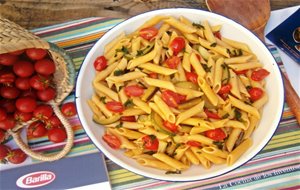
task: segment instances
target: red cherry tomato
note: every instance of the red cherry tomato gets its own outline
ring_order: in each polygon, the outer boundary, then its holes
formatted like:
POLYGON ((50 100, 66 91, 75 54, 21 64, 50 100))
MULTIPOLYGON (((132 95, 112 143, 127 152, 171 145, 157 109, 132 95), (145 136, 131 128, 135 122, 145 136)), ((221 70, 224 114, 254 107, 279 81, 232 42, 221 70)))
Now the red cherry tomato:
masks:
POLYGON ((169 91, 165 90, 161 95, 161 97, 166 104, 171 107, 175 107, 174 108, 178 107, 178 104, 176 100, 169 91))
POLYGON ((234 71, 237 75, 246 74, 248 70, 246 68, 245 70, 237 71, 234 70, 234 71))
POLYGON ((147 135, 143 137, 142 138, 144 145, 145 149, 152 151, 157 151, 159 143, 158 138, 157 140, 156 136, 152 135, 147 135))
POLYGON ((121 145, 121 141, 118 139, 119 138, 111 134, 104 134, 102 138, 111 148, 115 149, 119 149, 121 145))
POLYGON ((28 90, 21 91, 21 95, 20 93, 19 97, 30 97, 34 99, 38 99, 37 98, 36 90, 32 89, 28 89, 28 90))
POLYGON ((60 128, 53 128, 49 130, 48 133, 48 139, 53 142, 56 143, 63 142, 67 137, 66 131, 64 129, 60 128))
POLYGON ((150 78, 158 79, 156 78, 158 78, 158 74, 154 72, 152 72, 148 74, 150 78))
POLYGON ((135 85, 129 85, 128 87, 127 85, 124 89, 125 94, 128 96, 132 96, 137 97, 141 96, 144 92, 144 90, 141 86, 135 85))
POLYGON ((146 40, 150 40, 154 38, 158 33, 158 29, 154 27, 147 27, 149 28, 144 28, 139 31, 139 35, 146 40))
POLYGON ((26 51, 24 50, 16 50, 18 51, 10 52, 9 54, 18 56, 19 55, 20 55, 26 51))
POLYGON ((7 113, 12 113, 16 110, 15 101, 13 100, 5 99, 1 99, 0 102, 0 107, 4 109, 7 113))
POLYGON ((180 58, 176 56, 171 56, 173 57, 168 58, 165 63, 166 63, 169 68, 173 69, 177 69, 178 65, 181 63, 181 59, 180 58))
POLYGON ((10 99, 14 99, 18 97, 20 93, 20 90, 17 88, 13 86, 2 86, 0 90, 0 94, 3 98, 10 99))
POLYGON ((46 128, 51 128, 49 129, 53 128, 56 128, 61 126, 62 124, 58 117, 56 115, 52 115, 49 119, 45 121, 46 123, 46 128))
POLYGON ((257 70, 253 71, 251 75, 251 79, 255 81, 260 81, 267 77, 270 73, 270 72, 262 68, 262 69, 257 70))
POLYGON ((107 66, 107 61, 105 57, 103 56, 99 56, 99 58, 98 56, 94 62, 94 66, 95 70, 100 71, 104 70, 107 66))
POLYGON ((137 121, 136 120, 135 116, 123 116, 119 119, 122 121, 133 122, 137 121))
POLYGON ((30 120, 31 118, 32 120, 33 114, 31 112, 29 113, 22 112, 18 110, 14 112, 14 117, 16 121, 21 122, 26 122, 30 120))
POLYGON ((18 89, 23 90, 27 90, 31 88, 30 81, 29 83, 29 78, 25 77, 18 77, 15 81, 15 85, 18 89))
POLYGON ((185 72, 185 73, 187 80, 188 81, 189 81, 195 84, 198 84, 197 80, 198 76, 196 73, 192 72, 185 72))
POLYGON ((44 90, 49 87, 50 83, 50 78, 47 76, 39 75, 35 75, 31 77, 29 81, 31 87, 32 87, 37 90, 44 90))
POLYGON ((44 123, 40 121, 36 121, 36 122, 31 123, 27 129, 27 134, 29 137, 33 137, 36 138, 41 137, 47 134, 47 130, 44 123))
POLYGON ((64 103, 61 108, 62 113, 66 116, 69 117, 73 116, 77 114, 76 107, 76 106, 74 102, 67 102, 69 103, 64 103))
POLYGON ((32 63, 27 61, 20 61, 16 62, 13 66, 13 69, 14 73, 20 77, 27 77, 31 76, 34 72, 34 67, 32 63))
POLYGON ((106 106, 107 109, 111 111, 116 113, 120 113, 124 111, 124 108, 121 102, 114 101, 111 101, 107 102, 105 106, 106 106))
POLYGON ((174 55, 176 55, 185 48, 185 41, 183 37, 175 37, 170 44, 170 46, 174 53, 174 55))
POLYGON ((222 37, 220 31, 215 32, 213 33, 215 37, 221 40, 222 37))
POLYGON ((11 150, 8 154, 7 158, 10 163, 14 164, 18 164, 22 163, 26 160, 27 156, 21 149, 13 149, 15 150, 11 150))
POLYGON ((55 98, 56 94, 56 92, 54 88, 50 87, 46 88, 45 90, 41 90, 37 91, 37 95, 38 99, 40 99, 42 101, 47 102, 55 98))
POLYGON ((169 130, 175 133, 178 132, 178 126, 174 124, 176 123, 171 123, 167 121, 164 121, 163 123, 164 127, 165 127, 169 130))
POLYGON ((217 119, 221 119, 219 115, 216 113, 212 112, 207 109, 204 109, 204 111, 208 118, 217 119))
POLYGON ((0 161, 6 158, 8 155, 11 149, 7 145, 1 144, 0 145, 0 161))
POLYGON ((204 132, 206 137, 210 138, 216 141, 220 141, 226 138, 226 134, 225 133, 222 129, 218 128, 211 130, 209 130, 204 132))
POLYGON ((34 111, 37 105, 37 104, 36 100, 30 97, 21 97, 23 98, 18 98, 16 101, 16 107, 19 111, 27 113, 32 112, 34 111))
POLYGON ((224 86, 223 84, 218 92, 218 94, 228 94, 230 91, 232 87, 231 84, 225 84, 224 86))
POLYGON ((26 50, 26 54, 30 59, 34 60, 38 60, 42 59, 47 55, 47 51, 43 49, 35 48, 30 48, 32 49, 28 49, 26 50))
MULTIPOLYGON (((6 135, 4 130, 0 129, 0 147, 2 142, 3 143, 6 140, 6 135)), ((1 155, 1 150, 0 150, 0 155, 1 155)), ((1 161, 1 156, 0 156, 0 161, 1 161)), ((0 148, 0 149, 2 149, 0 148)))
POLYGON ((53 110, 51 106, 50 105, 46 105, 42 104, 43 105, 38 105, 33 112, 33 116, 37 119, 42 120, 46 120, 50 118, 53 114, 53 110))
POLYGON ((7 118, 7 114, 5 109, 4 108, 0 108, 0 121, 2 121, 6 119, 7 118))
POLYGON ((48 59, 43 59, 36 61, 34 65, 34 68, 37 73, 44 75, 50 75, 54 73, 55 71, 55 64, 52 60, 48 59))
POLYGON ((197 147, 201 147, 201 143, 197 141, 194 141, 190 140, 189 142, 188 140, 186 144, 190 146, 197 147))
POLYGON ((12 84, 15 80, 16 77, 15 76, 13 72, 9 70, 0 70, 0 83, 5 84, 12 84))
POLYGON ((4 54, 0 54, 0 63, 1 65, 10 66, 14 64, 18 59, 18 58, 17 56, 6 53, 4 54))
POLYGON ((2 129, 6 131, 6 130, 11 129, 15 126, 16 122, 14 119, 13 115, 11 114, 9 115, 7 115, 6 119, 2 121, 0 121, 0 129, 2 129))
POLYGON ((264 92, 263 90, 257 87, 252 87, 252 89, 251 87, 249 91, 248 89, 248 91, 250 95, 250 99, 251 101, 255 101, 259 99, 263 96, 264 92))

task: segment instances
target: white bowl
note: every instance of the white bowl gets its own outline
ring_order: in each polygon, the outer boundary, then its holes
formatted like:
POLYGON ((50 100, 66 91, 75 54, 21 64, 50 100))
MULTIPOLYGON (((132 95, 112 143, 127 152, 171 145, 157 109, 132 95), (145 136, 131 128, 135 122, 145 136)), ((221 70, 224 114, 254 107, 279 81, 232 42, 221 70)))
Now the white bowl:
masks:
POLYGON ((133 17, 119 24, 107 32, 93 47, 87 55, 82 65, 78 76, 76 88, 76 101, 78 114, 81 122, 87 134, 96 146, 111 160, 117 164, 131 171, 144 176, 161 180, 180 181, 186 181, 199 180, 218 176, 233 170, 247 162, 262 150, 270 140, 278 126, 283 111, 284 93, 282 79, 279 69, 273 57, 264 44, 251 32, 239 24, 231 20, 220 15, 205 11, 193 9, 179 8, 173 8, 171 9, 165 9, 148 12, 133 17), (258 127, 252 135, 253 144, 249 150, 235 163, 231 166, 221 165, 215 165, 211 168, 207 170, 199 166, 194 166, 178 175, 166 175, 164 171, 150 168, 139 165, 136 161, 123 155, 123 151, 111 149, 101 138, 104 133, 104 128, 93 122, 92 117, 92 113, 86 101, 93 95, 92 81, 95 75, 93 63, 97 56, 103 53, 104 46, 115 38, 123 31, 127 33, 132 32, 147 20, 156 15, 168 15, 176 17, 182 15, 194 22, 198 23, 202 20, 207 20, 213 25, 222 24, 222 35, 229 38, 247 43, 257 56, 264 66, 270 73, 266 80, 266 90, 269 96, 269 100, 263 109, 262 118, 258 127))

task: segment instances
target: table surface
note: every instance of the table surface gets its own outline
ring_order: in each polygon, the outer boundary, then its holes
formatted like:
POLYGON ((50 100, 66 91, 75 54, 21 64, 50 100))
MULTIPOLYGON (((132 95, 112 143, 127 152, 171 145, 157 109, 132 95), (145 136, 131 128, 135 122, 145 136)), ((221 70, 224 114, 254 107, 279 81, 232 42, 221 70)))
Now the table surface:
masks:
MULTIPOLYGON (((198 8, 207 10, 205 0, 88 0, 66 0, 62 1, 58 0, 0 0, 0 15, 15 22, 28 29, 46 26, 64 22, 82 18, 92 17, 96 16, 103 17, 126 18, 151 10, 163 8, 180 7, 198 8)), ((274 10, 294 6, 300 4, 300 0, 270 0, 271 9, 274 10)))

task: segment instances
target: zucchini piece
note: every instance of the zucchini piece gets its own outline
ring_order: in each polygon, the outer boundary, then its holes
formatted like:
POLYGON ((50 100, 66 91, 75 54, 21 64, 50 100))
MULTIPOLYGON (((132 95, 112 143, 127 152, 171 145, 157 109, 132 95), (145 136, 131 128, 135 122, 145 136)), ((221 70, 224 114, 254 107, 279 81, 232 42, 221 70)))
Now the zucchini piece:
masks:
POLYGON ((97 123, 97 124, 106 125, 111 124, 118 121, 121 117, 120 115, 115 115, 109 118, 105 118, 105 119, 100 118, 96 115, 94 113, 93 117, 93 121, 97 123))
POLYGON ((178 105, 178 109, 186 109, 190 108, 194 106, 202 101, 202 98, 198 97, 199 98, 194 98, 184 102, 178 105))
POLYGON ((151 112, 151 119, 153 127, 158 131, 166 134, 171 136, 175 136, 175 133, 172 132, 165 128, 163 124, 163 119, 155 112, 151 112))
POLYGON ((143 100, 145 102, 149 101, 155 94, 159 89, 158 87, 151 86, 147 88, 144 93, 142 97, 141 96, 141 100, 143 100))
POLYGON ((180 81, 176 83, 175 86, 178 87, 190 89, 197 90, 200 88, 195 84, 189 81, 180 81))

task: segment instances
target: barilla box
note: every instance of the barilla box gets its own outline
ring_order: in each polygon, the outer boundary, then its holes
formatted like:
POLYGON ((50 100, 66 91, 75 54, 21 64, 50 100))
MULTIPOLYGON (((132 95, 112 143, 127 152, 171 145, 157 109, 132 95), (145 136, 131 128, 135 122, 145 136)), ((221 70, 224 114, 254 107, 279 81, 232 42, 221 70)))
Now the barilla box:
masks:
POLYGON ((102 153, 99 152, 72 157, 64 158, 56 161, 50 162, 44 162, 28 165, 18 167, 9 169, 2 170, 0 176, 0 189, 3 190, 28 189, 98 189, 102 189, 104 190, 111 189, 107 170, 104 157, 102 153))

